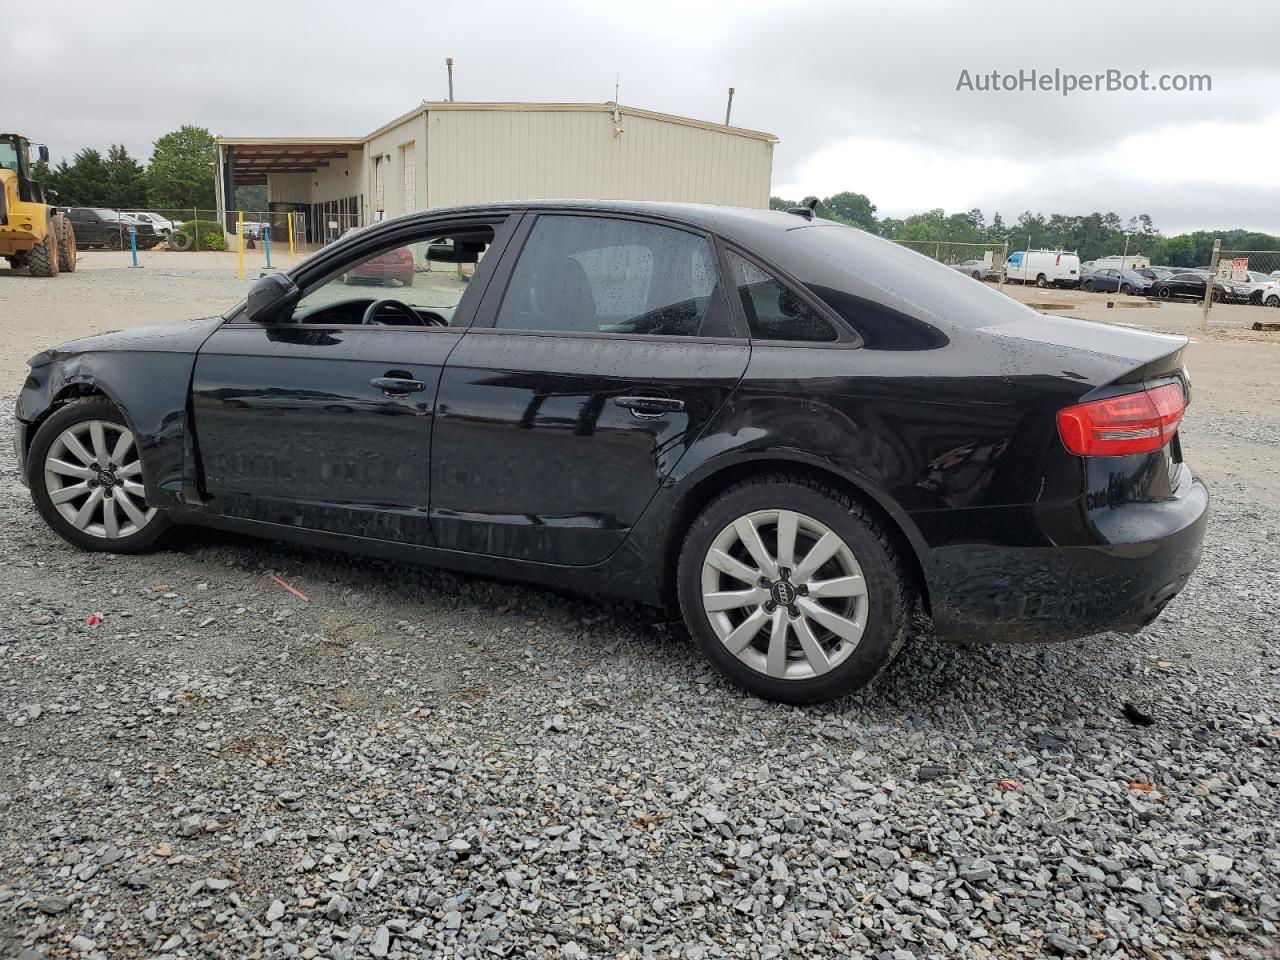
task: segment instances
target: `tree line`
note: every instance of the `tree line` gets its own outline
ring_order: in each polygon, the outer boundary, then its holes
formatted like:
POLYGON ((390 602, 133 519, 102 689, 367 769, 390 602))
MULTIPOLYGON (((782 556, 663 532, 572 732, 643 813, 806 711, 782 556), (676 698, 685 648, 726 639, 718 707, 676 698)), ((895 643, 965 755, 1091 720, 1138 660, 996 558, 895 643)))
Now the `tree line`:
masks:
MULTIPOLYGON (((206 128, 186 125, 155 140, 150 160, 145 166, 121 144, 110 144, 105 155, 93 146, 75 152, 69 163, 64 157, 55 164, 37 163, 33 169, 33 178, 57 193, 57 205, 65 207, 99 207, 126 211, 143 209, 211 211, 215 206, 215 139, 206 128)), ((251 186, 237 188, 237 208, 251 210, 266 210, 266 187, 251 186)))
POLYGON ((1077 251, 1082 261, 1120 254, 1127 248, 1130 254, 1142 253, 1154 263, 1184 268, 1209 264, 1214 238, 1221 238, 1224 250, 1280 250, 1280 237, 1241 229, 1198 231, 1170 236, 1162 235, 1148 214, 1142 213, 1125 221, 1114 212, 1095 212, 1081 216, 1054 214, 1047 216, 1026 210, 1010 225, 997 212, 988 221, 980 208, 948 215, 941 207, 902 219, 876 216, 877 208, 866 195, 846 191, 824 198, 809 197, 799 202, 778 197, 769 198, 772 209, 784 209, 817 200, 816 214, 895 241, 980 243, 994 245, 1007 243, 1010 251, 1033 248, 1077 251))

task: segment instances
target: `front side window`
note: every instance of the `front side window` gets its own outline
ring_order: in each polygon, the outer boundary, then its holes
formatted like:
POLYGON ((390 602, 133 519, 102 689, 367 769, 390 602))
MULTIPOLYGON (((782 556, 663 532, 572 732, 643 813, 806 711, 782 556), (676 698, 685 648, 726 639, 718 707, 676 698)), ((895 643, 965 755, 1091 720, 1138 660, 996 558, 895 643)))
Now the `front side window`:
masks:
POLYGON ((365 322, 368 307, 377 299, 397 302, 369 318, 370 323, 401 326, 449 326, 472 277, 493 241, 495 232, 491 226, 472 227, 428 236, 420 240, 363 254, 321 285, 307 292, 295 308, 292 321, 313 324, 360 324, 365 322), (414 321, 415 314, 424 322, 414 321))
POLYGON ((812 307, 777 279, 761 268, 730 250, 729 259, 733 277, 752 338, 763 340, 812 342, 830 342, 838 339, 837 331, 812 307))
POLYGON ((537 219, 513 272, 495 322, 498 328, 538 331, 665 335, 669 336, 722 335, 728 320, 710 246, 706 238, 671 227, 637 221, 574 215, 543 215, 537 219))

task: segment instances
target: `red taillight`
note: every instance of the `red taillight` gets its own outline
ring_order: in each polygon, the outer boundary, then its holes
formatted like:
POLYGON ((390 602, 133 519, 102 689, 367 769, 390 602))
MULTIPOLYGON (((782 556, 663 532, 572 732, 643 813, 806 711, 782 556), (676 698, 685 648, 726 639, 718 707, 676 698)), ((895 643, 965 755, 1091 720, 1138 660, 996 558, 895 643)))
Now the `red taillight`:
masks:
POLYGON ((412 263, 413 259, 412 253, 406 249, 402 248, 396 251, 399 259, 402 263, 412 263))
POLYGON ((1185 410, 1185 397, 1181 384, 1172 383, 1135 393, 1088 402, 1061 410, 1057 416, 1059 431, 1064 444, 1071 453, 1081 456, 1113 456, 1152 452, 1160 449, 1172 439, 1185 410))

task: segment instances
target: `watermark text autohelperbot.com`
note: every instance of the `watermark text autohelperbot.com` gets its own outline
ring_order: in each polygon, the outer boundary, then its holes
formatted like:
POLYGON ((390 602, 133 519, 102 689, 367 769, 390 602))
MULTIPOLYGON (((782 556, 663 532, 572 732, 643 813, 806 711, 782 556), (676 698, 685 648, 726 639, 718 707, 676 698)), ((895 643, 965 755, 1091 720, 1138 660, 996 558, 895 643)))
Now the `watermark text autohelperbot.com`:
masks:
POLYGON ((1057 93, 1065 97, 1077 92, 1108 92, 1205 93, 1212 92, 1212 76, 1207 74, 1154 74, 1145 70, 1134 72, 1112 69, 1091 73, 1075 73, 1056 68, 1051 71, 1034 69, 1012 71, 972 71, 962 68, 955 88, 956 92, 995 93, 1013 93, 1024 92, 1057 93))

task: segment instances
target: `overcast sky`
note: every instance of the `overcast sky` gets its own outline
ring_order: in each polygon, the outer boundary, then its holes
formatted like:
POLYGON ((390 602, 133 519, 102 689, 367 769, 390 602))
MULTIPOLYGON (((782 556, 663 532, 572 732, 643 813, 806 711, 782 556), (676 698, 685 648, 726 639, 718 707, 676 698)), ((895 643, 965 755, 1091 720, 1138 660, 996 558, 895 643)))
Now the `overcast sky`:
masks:
POLYGON ((1270 1, 1129 3, 781 2, 667 0, 621 3, 394 2, 390 0, 178 3, 167 0, 64 0, 7 23, 8 75, 40 79, 0 85, 0 125, 48 143, 55 157, 119 140, 145 160, 155 137, 186 122, 226 135, 300 136, 363 135, 424 99, 445 98, 445 56, 454 56, 458 100, 608 101, 620 74, 622 103, 721 122, 727 87, 736 86, 733 123, 778 134, 772 192, 789 197, 853 190, 867 194, 885 217, 931 209, 999 211, 1009 223, 1022 211, 1149 213, 1164 232, 1237 226, 1280 233, 1280 4, 1270 1), (961 75, 1034 69, 1088 74, 1112 68, 1131 73, 1211 75, 1212 92, 978 93, 955 90, 961 75))

